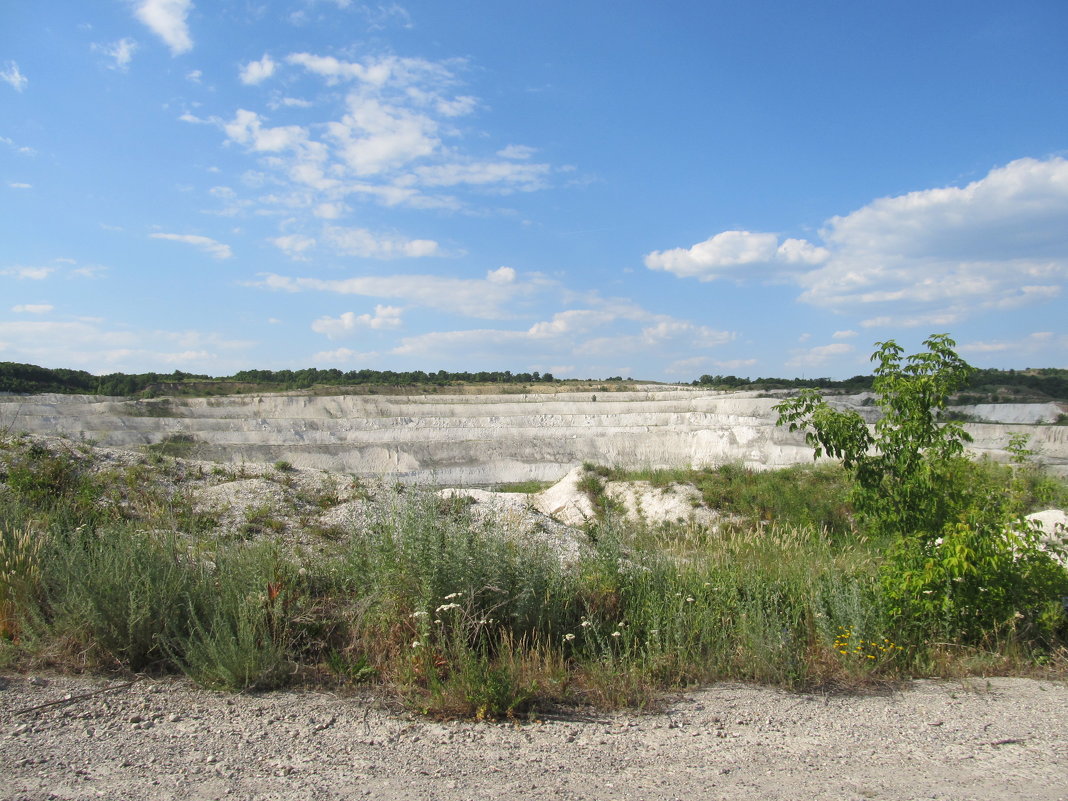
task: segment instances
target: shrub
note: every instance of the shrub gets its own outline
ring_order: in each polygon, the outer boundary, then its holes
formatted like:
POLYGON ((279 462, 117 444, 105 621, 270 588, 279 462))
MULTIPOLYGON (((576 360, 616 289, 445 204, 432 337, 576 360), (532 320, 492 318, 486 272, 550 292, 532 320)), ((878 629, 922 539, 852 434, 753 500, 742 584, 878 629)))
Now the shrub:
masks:
MULTIPOLYGON (((889 544, 880 579, 891 616, 915 644, 932 635, 953 638, 967 644, 989 643, 1005 635, 1042 645, 1064 624, 1064 611, 1058 600, 1068 588, 1068 575, 1039 545, 1038 535, 1022 519, 1022 494, 993 486, 963 454, 963 444, 970 439, 959 422, 939 419, 950 394, 965 385, 973 370, 953 352, 954 342, 945 335, 933 335, 925 341, 927 352, 901 359, 902 349, 892 341, 878 344, 874 388, 882 416, 871 431, 856 412, 833 410, 817 392, 808 390, 777 405, 781 423, 806 430, 806 440, 820 453, 839 457, 854 481, 852 500, 867 529, 889 544)), ((1025 442, 1010 443, 1020 461, 1025 457, 1025 442)))

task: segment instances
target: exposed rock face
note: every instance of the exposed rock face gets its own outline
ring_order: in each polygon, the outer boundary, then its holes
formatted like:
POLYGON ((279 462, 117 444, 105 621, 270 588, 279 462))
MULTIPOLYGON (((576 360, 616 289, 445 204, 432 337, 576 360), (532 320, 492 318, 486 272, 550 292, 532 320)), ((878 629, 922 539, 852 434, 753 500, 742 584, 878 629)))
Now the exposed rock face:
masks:
MULTIPOLYGON (((754 392, 727 393, 689 387, 647 386, 624 392, 429 396, 314 396, 304 393, 133 401, 117 398, 60 395, 0 396, 0 430, 87 438, 107 446, 131 448, 185 437, 186 456, 230 464, 288 461, 295 466, 448 485, 480 485, 523 480, 558 480, 583 461, 637 467, 710 466, 734 461, 759 470, 810 461, 813 455, 801 435, 777 426, 773 406, 780 399, 754 392)), ((1027 433, 1038 460, 1059 474, 1068 474, 1068 426, 979 423, 966 426, 975 439, 973 450, 1003 460, 1011 433, 1027 433)), ((871 423, 876 412, 870 394, 835 398, 834 403, 859 410, 871 423)), ((1037 417, 1017 408, 1012 419, 1047 419, 1054 411, 1045 408, 1037 417)))

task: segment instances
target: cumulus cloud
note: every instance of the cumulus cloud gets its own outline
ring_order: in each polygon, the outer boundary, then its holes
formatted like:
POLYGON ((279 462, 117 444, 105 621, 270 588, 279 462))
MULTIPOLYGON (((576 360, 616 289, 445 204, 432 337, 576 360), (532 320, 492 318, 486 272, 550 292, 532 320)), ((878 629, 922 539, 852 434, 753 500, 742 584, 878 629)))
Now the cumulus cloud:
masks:
POLYGON ((930 189, 878 200, 850 214, 830 219, 822 235, 834 255, 825 265, 802 278, 803 301, 834 309, 888 306, 903 310, 885 316, 901 324, 925 324, 932 318, 952 322, 978 311, 1019 307, 1059 296, 1068 272, 1068 160, 1054 158, 1046 160, 1019 159, 965 186, 930 189))
MULTIPOLYGON (((465 152, 462 140, 472 132, 458 127, 455 120, 481 107, 476 97, 456 92, 465 63, 458 59, 438 61, 379 54, 353 61, 309 52, 294 52, 276 60, 270 56, 243 66, 242 78, 257 81, 283 70, 294 70, 342 89, 319 96, 315 107, 322 109, 304 125, 274 126, 260 111, 238 107, 229 118, 211 118, 228 140, 256 159, 259 177, 279 188, 257 202, 273 211, 280 205, 324 219, 337 219, 354 199, 395 207, 459 210, 470 204, 459 194, 503 195, 517 191, 532 192, 550 185, 552 166, 533 161, 534 149, 516 144, 498 149, 496 156, 465 152)), ((313 107, 306 99, 274 96, 266 104, 273 109, 289 106, 313 107)), ((366 250, 369 244, 361 229, 356 229, 356 253, 366 250)), ((206 122, 186 112, 184 120, 206 122)), ((403 248, 390 251, 393 256, 408 252, 403 248)))
POLYGON ((513 268, 505 266, 493 270, 487 271, 486 279, 492 283, 505 284, 513 283, 516 280, 517 274, 513 268))
POLYGON ((11 307, 11 311, 16 313, 39 314, 43 314, 48 313, 54 310, 54 306, 47 304, 20 304, 11 307))
POLYGON ((835 331, 832 335, 832 339, 845 339, 852 338, 857 336, 857 332, 853 330, 841 330, 835 331))
POLYGON ((323 334, 332 339, 349 334, 361 328, 369 328, 374 330, 395 329, 401 327, 403 309, 399 307, 382 305, 375 305, 374 315, 368 313, 357 315, 352 312, 346 312, 335 318, 324 316, 314 321, 311 326, 312 330, 318 333, 323 334))
POLYGON ((192 50, 193 44, 188 28, 187 17, 194 6, 191 0, 135 0, 135 16, 154 33, 162 39, 174 56, 192 50))
POLYGON ((0 72, 0 79, 9 85, 17 91, 22 92, 28 83, 28 79, 22 74, 16 62, 9 60, 0 72))
POLYGON ((735 274, 739 269, 749 270, 817 265, 828 257, 827 251, 803 240, 787 239, 780 244, 778 236, 772 233, 755 233, 747 231, 732 230, 722 232, 688 248, 677 248, 665 251, 653 251, 645 257, 645 265, 651 269, 668 271, 680 277, 695 277, 702 281, 709 281, 735 274))
POLYGON ((293 149, 308 140, 308 131, 300 126, 263 127, 263 118, 258 113, 240 108, 236 113, 233 120, 223 125, 224 130, 229 139, 242 145, 246 145, 253 151, 273 153, 293 149))
POLYGON ((116 70, 125 71, 132 60, 133 55, 137 47, 137 43, 129 38, 124 38, 113 43, 104 45, 93 44, 92 49, 112 59, 112 63, 109 67, 116 70))
POLYGON ((801 286, 800 301, 839 312, 868 312, 863 327, 950 324, 983 312, 1023 307, 1059 297, 1068 274, 1068 160, 1056 157, 1046 159, 1023 158, 993 170, 965 186, 928 189, 876 200, 851 213, 829 219, 820 232, 820 244, 794 238, 780 242, 775 234, 727 230, 691 247, 652 252, 645 257, 647 267, 705 281, 772 270, 801 286))
POLYGON ((197 235, 187 235, 168 233, 152 233, 150 238, 181 242, 196 246, 213 257, 220 260, 232 257, 232 252, 229 246, 208 237, 197 235))
POLYGON ((265 54, 260 60, 248 62, 241 67, 239 75, 241 82, 247 85, 256 85, 260 83, 273 75, 276 68, 276 64, 271 58, 269 54, 265 54))

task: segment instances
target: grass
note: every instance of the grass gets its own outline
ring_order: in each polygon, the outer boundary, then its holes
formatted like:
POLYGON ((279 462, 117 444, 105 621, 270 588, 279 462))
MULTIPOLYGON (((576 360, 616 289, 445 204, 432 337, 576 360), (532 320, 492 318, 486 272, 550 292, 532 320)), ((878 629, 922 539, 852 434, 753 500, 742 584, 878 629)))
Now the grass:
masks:
MULTIPOLYGON (((1063 663, 1068 630, 1041 642, 1014 631, 991 632, 980 644, 937 640, 911 629, 906 640, 888 612, 879 581, 882 550, 848 527, 848 509, 838 527, 823 525, 823 511, 839 506, 840 479, 832 469, 793 469, 765 477, 732 467, 687 474, 721 507, 754 515, 754 522, 713 532, 693 527, 650 527, 630 524, 610 514, 587 527, 580 561, 564 566, 548 546, 512 536, 505 521, 472 514, 470 507, 412 488, 381 502, 365 527, 333 532, 312 550, 291 548, 265 508, 248 540, 222 544, 211 530, 153 489, 150 465, 126 473, 92 473, 88 453, 55 451, 10 439, 0 446, 0 665, 184 673, 205 686, 241 691, 270 689, 295 683, 368 684, 398 695, 411 708, 435 717, 522 718, 556 703, 648 707, 665 691, 723 679, 758 681, 794 688, 821 686, 856 687, 935 670, 947 675, 1010 670, 1028 672, 1063 663)), ((621 477, 616 471, 596 467, 587 473, 599 483, 621 477)), ((645 479, 664 486, 685 474, 645 473, 645 479)), ((1048 479, 1035 476, 1032 494, 1049 496, 1048 479)))

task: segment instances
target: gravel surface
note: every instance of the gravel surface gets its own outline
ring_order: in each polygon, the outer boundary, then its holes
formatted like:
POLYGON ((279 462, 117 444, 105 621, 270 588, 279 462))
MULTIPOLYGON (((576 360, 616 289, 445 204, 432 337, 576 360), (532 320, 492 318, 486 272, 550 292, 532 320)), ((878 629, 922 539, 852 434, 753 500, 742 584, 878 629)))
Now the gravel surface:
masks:
POLYGON ((567 713, 524 724, 439 723, 409 716, 375 698, 317 692, 282 692, 258 696, 209 693, 183 680, 145 680, 89 697, 80 696, 118 683, 97 678, 0 676, 0 798, 24 801, 51 799, 401 799, 751 799, 1068 799, 1068 684, 1007 678, 950 682, 920 681, 886 694, 803 695, 737 684, 718 685, 680 697, 662 713, 567 713), (70 701, 30 711, 23 710, 70 696, 70 701))

